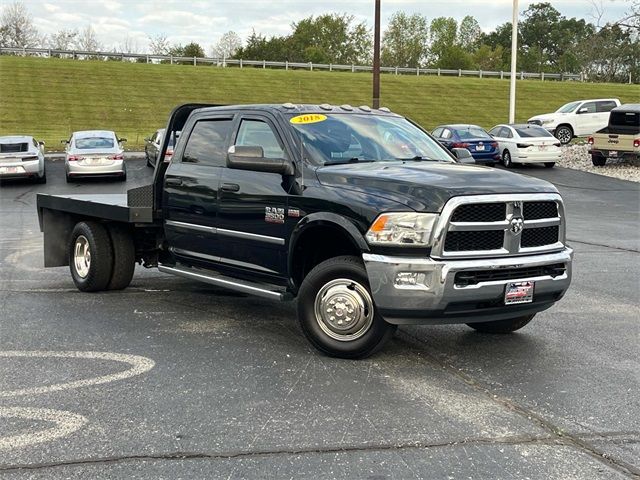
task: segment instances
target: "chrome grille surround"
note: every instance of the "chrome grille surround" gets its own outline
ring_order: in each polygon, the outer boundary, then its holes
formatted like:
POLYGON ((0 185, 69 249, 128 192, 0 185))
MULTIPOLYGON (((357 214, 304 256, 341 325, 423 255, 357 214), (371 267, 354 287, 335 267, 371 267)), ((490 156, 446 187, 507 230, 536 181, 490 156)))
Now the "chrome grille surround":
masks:
POLYGON ((462 196, 454 197, 445 204, 433 234, 432 258, 468 258, 505 257, 557 251, 564 248, 566 239, 564 204, 559 194, 551 193, 532 193, 530 194, 495 194, 462 196), (489 250, 472 250, 449 251, 445 249, 448 231, 457 231, 480 232, 489 230, 501 230, 504 236, 501 247, 489 250), (451 220, 456 209, 461 205, 478 204, 494 204, 497 203, 506 203, 506 215, 503 220, 490 222, 455 222, 451 220), (512 219, 521 219, 524 230, 533 228, 558 227, 558 237, 556 242, 545 245, 530 247, 521 246, 522 233, 515 234, 510 231, 512 219), (523 215, 523 209, 524 202, 544 202, 553 201, 557 206, 557 216, 553 217, 527 220, 523 215))

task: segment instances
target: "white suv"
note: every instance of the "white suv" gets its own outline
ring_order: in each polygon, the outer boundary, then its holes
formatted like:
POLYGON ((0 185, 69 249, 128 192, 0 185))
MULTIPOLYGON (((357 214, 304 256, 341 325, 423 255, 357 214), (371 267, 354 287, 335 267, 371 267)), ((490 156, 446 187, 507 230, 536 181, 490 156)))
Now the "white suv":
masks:
POLYGON ((612 99, 600 99, 582 100, 576 101, 566 104, 553 113, 534 116, 529 119, 528 123, 542 126, 553 134, 563 144, 568 144, 573 137, 589 135, 607 126, 610 111, 621 104, 619 99, 614 98, 612 99))

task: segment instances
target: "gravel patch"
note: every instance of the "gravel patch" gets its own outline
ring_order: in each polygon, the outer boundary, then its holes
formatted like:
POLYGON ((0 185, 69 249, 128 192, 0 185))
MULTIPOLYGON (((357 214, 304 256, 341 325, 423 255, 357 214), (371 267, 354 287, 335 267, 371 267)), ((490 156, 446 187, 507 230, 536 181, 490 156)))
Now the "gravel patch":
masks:
POLYGON ((588 146, 585 142, 580 144, 573 144, 563 148, 562 159, 558 165, 564 167, 631 181, 640 182, 640 161, 634 160, 608 159, 605 166, 599 167, 593 166, 589 152, 588 146))

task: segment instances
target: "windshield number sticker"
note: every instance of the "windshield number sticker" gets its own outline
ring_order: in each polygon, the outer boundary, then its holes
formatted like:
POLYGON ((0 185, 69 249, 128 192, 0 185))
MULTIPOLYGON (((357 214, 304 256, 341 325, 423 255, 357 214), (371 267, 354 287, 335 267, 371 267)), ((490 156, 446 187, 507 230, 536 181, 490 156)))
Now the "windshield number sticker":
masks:
POLYGON ((309 124, 321 122, 327 120, 327 116, 322 114, 305 114, 299 115, 294 117, 290 119, 290 123, 295 124, 309 124))

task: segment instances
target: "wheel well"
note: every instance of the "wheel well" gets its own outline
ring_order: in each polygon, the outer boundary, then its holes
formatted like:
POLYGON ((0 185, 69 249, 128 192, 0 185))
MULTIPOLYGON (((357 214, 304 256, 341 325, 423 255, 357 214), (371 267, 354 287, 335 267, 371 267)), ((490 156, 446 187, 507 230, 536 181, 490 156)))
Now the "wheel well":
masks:
POLYGON ((568 128, 571 132, 573 137, 574 133, 574 129, 573 128, 570 124, 564 123, 562 124, 561 124, 556 127, 556 132, 559 128, 564 127, 568 128))
POLYGON ((361 256, 361 251, 348 233, 338 226, 322 225, 307 228, 300 236, 297 240, 292 253, 291 266, 291 275, 295 286, 299 287, 306 276, 315 266, 330 258, 345 255, 361 256))

